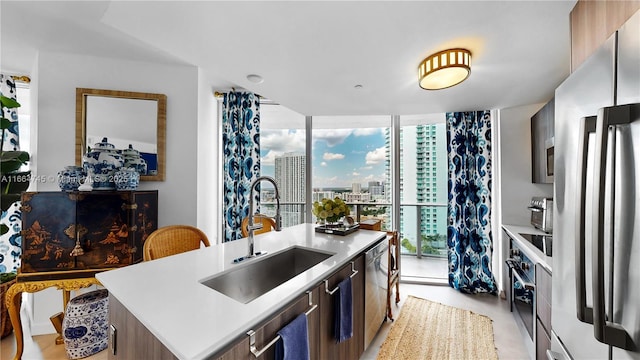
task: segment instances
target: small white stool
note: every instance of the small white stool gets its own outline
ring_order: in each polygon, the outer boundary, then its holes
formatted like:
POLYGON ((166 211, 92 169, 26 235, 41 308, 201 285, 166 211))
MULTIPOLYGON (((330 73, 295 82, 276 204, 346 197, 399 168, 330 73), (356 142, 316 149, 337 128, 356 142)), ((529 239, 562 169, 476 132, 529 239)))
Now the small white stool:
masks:
POLYGON ((108 309, 108 290, 102 289, 82 294, 70 300, 67 305, 64 318, 62 325, 62 333, 67 354, 70 359, 84 358, 104 350, 108 344, 108 328, 109 324, 108 309))

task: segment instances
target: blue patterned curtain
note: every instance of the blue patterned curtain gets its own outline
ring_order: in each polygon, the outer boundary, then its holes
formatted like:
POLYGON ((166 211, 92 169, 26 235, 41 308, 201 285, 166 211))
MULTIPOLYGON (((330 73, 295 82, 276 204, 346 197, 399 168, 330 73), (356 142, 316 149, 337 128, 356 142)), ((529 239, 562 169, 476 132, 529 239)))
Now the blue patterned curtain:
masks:
MULTIPOLYGON (((11 125, 4 133, 4 137, 2 140, 2 151, 19 151, 19 140, 18 117, 17 108, 12 109, 2 109, 3 112, 2 117, 9 119, 11 121, 11 125)), ((15 82, 11 76, 0 74, 0 94, 8 98, 16 100, 16 89, 15 82)))
MULTIPOLYGON (((260 176, 259 113, 260 104, 258 96, 252 93, 236 92, 224 93, 223 106, 223 152, 224 174, 224 242, 242 238, 240 226, 242 219, 249 215, 249 196, 251 182, 260 176)), ((259 192, 257 190, 255 202, 259 201, 259 192)))
MULTIPOLYGON (((0 217, 0 224, 5 225, 8 231, 0 236, 0 273, 9 272, 17 272, 20 266, 21 250, 21 204, 19 200, 9 204, 2 203, 3 210, 0 217)), ((18 119, 17 108, 11 109, 2 109, 2 117, 11 121, 10 127, 4 132, 2 142, 2 151, 20 151, 19 144, 18 119)), ((0 74, 0 94, 4 96, 18 101, 15 83, 11 76, 0 74)), ((3 202, 8 200, 2 198, 3 202)))
POLYGON ((492 249, 491 220, 490 216, 491 202, 491 118, 489 111, 447 113, 447 144, 449 168, 448 191, 448 222, 447 235, 449 272, 448 277, 450 286, 466 293, 488 292, 496 295, 497 289, 491 268, 492 249))

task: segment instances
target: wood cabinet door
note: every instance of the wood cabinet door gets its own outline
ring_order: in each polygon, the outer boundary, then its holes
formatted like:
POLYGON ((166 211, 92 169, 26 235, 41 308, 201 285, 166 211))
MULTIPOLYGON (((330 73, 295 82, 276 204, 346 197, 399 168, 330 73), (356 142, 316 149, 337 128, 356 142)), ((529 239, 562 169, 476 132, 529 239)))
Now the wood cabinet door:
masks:
MULTIPOLYGON (((303 294, 270 319, 253 329, 255 333, 255 346, 259 352, 276 337, 278 331, 301 314, 307 312, 314 305, 309 305, 309 298, 308 294, 303 294)), ((275 345, 268 348, 257 359, 250 351, 250 336, 243 335, 235 341, 235 342, 213 358, 220 360, 244 360, 267 359, 273 359, 275 355, 275 345)), ((318 336, 320 312, 320 307, 318 303, 320 287, 311 290, 311 299, 313 304, 319 306, 312 311, 307 316, 310 359, 315 359, 320 360, 319 353, 319 345, 318 336)))
MULTIPOLYGON (((333 295, 326 293, 324 282, 320 287, 320 359, 358 359, 364 351, 364 260, 364 256, 360 255, 353 260, 355 270, 359 272, 352 278, 353 300, 353 337, 341 343, 337 343, 334 331, 334 300, 333 295)), ((333 290, 343 280, 352 274, 352 268, 350 263, 328 278, 328 289, 333 290)))
POLYGON ((108 360, 150 359, 165 360, 173 360, 178 358, 169 350, 163 345, 144 325, 121 304, 111 293, 109 296, 109 322, 110 326, 109 335, 109 344, 107 350, 108 360))

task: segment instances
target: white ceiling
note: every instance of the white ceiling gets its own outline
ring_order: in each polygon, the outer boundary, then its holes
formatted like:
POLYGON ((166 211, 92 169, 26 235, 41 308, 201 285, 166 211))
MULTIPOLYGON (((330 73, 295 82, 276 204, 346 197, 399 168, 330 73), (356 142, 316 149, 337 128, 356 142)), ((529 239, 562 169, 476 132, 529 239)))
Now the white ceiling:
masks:
POLYGON ((210 81, 213 89, 227 90, 232 87, 252 91, 305 115, 329 115, 412 114, 503 108, 548 101, 553 95, 553 91, 569 73, 570 55, 569 14, 576 1, 259 1, 138 1, 2 1, 0 5, 1 26, 0 65, 4 72, 30 74, 37 51, 63 52, 137 60, 199 66, 210 81), (471 76, 460 85, 445 90, 427 91, 419 88, 416 75, 419 62, 429 54, 450 47, 466 47, 473 53, 471 76), (246 79, 247 74, 260 74, 265 80, 256 85, 246 79))

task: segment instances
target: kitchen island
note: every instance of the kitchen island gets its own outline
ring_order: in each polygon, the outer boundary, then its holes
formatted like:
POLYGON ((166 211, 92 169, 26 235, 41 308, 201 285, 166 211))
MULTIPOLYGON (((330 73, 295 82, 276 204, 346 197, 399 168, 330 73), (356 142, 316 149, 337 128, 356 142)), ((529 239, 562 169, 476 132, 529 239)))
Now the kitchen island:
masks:
POLYGON ((120 304, 178 359, 207 359, 231 344, 248 331, 271 317, 286 305, 321 283, 366 250, 385 238, 386 232, 360 230, 346 236, 316 233, 314 224, 303 224, 281 230, 255 236, 255 251, 268 253, 237 264, 233 260, 246 254, 248 249, 247 238, 168 257, 98 274, 97 278, 120 304), (291 247, 296 247, 328 253, 330 257, 246 304, 237 301, 202 284, 203 280, 239 267, 243 267, 291 247))

